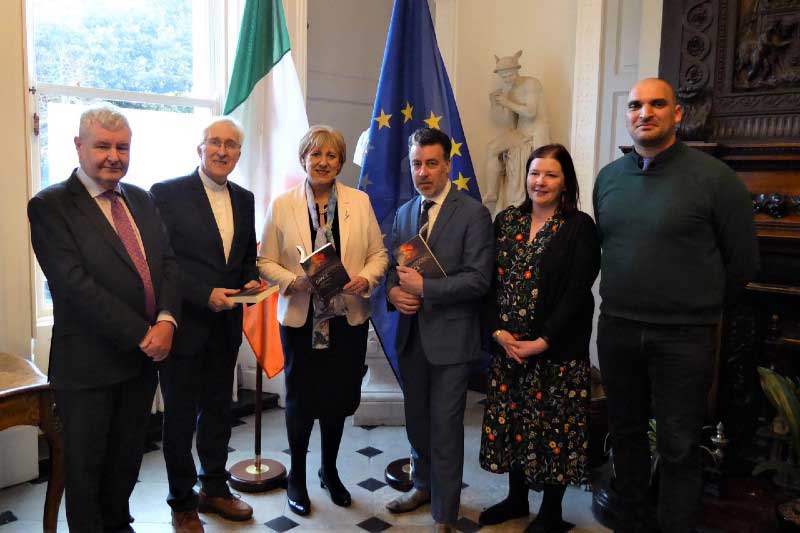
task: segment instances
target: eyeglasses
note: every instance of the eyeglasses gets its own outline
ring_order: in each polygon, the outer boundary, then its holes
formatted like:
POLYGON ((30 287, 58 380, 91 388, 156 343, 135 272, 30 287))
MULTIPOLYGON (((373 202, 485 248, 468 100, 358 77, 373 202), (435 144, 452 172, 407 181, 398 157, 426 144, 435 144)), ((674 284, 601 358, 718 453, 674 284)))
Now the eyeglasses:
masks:
POLYGON ((234 151, 240 149, 241 145, 235 141, 229 139, 224 141, 216 137, 208 139, 203 143, 215 149, 219 149, 223 146, 228 150, 234 151))

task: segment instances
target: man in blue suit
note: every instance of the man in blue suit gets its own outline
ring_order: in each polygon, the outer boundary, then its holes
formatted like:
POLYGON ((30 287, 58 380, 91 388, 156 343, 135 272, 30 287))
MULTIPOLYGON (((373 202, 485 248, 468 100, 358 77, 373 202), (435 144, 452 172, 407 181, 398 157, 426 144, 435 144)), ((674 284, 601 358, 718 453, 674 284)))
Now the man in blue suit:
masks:
POLYGON ((414 489, 387 503, 387 509, 395 513, 411 511, 430 501, 438 531, 451 531, 458 517, 463 468, 464 436, 463 422, 470 365, 480 357, 479 307, 481 299, 489 290, 493 263, 493 229, 489 211, 475 199, 458 192, 449 180, 451 139, 439 129, 421 128, 409 137, 409 159, 415 187, 420 194, 398 209, 392 232, 392 250, 421 232, 446 274, 445 278, 423 278, 417 271, 394 263, 387 276, 387 298, 400 313, 396 343, 404 389, 406 428, 412 449, 414 489))
POLYGON ((214 118, 205 129, 197 149, 200 164, 192 174, 154 184, 151 191, 169 232, 182 273, 181 284, 185 319, 176 333, 171 359, 160 366, 159 374, 165 402, 163 445, 170 492, 167 500, 172 510, 173 524, 176 531, 194 532, 204 530, 196 512, 216 513, 229 520, 240 521, 251 519, 252 507, 229 492, 226 465, 231 428, 230 411, 235 364, 242 339, 242 308, 229 298, 241 289, 258 286, 253 193, 227 180, 240 158, 243 132, 240 126, 228 117, 214 118), (201 467, 199 495, 193 488, 199 478, 192 454, 192 435, 195 428, 197 452, 201 467))

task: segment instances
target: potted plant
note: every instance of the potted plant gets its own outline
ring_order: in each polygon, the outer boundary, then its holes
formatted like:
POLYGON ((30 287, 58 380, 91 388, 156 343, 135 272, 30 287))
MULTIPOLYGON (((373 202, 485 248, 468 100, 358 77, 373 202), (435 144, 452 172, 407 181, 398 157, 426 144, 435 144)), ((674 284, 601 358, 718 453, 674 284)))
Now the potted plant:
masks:
MULTIPOLYGON (((760 367, 758 369, 761 385, 767 398, 775 408, 778 415, 788 427, 791 440, 787 460, 783 461, 774 458, 758 464, 753 471, 753 475, 758 475, 764 472, 774 471, 773 481, 778 485, 791 490, 800 490, 800 468, 797 455, 800 451, 800 401, 797 396, 800 391, 797 383, 790 378, 783 376, 768 368, 760 367)), ((776 511, 779 522, 783 531, 800 531, 800 499, 795 499, 777 506, 776 511)))

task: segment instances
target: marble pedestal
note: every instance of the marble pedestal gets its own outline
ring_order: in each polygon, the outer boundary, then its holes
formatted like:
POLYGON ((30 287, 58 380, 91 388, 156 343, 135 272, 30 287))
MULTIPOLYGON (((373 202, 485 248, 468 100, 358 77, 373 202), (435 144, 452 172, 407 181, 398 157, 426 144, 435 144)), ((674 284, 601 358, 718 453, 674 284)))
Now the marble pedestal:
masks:
POLYGON ((369 369, 362 384, 361 404, 353 417, 353 424, 357 426, 374 426, 378 425, 393 426, 405 426, 403 399, 402 391, 375 334, 374 330, 370 329, 367 347, 366 362, 369 369))

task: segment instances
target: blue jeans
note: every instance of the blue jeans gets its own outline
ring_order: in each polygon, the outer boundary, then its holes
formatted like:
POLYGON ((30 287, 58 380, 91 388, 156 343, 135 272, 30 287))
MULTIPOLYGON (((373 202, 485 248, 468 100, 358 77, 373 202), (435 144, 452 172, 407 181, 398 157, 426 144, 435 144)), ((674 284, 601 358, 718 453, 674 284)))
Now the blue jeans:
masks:
POLYGON ((625 504, 620 520, 619 531, 647 531, 647 522, 645 501, 649 483, 650 455, 647 432, 651 411, 657 422, 656 448, 660 458, 660 477, 658 511, 658 523, 662 533, 688 532, 693 530, 702 498, 702 466, 699 446, 711 379, 715 325, 666 325, 638 322, 601 314, 598 329, 598 351, 604 385, 607 394, 609 427, 612 438, 615 476, 612 486, 625 504))

